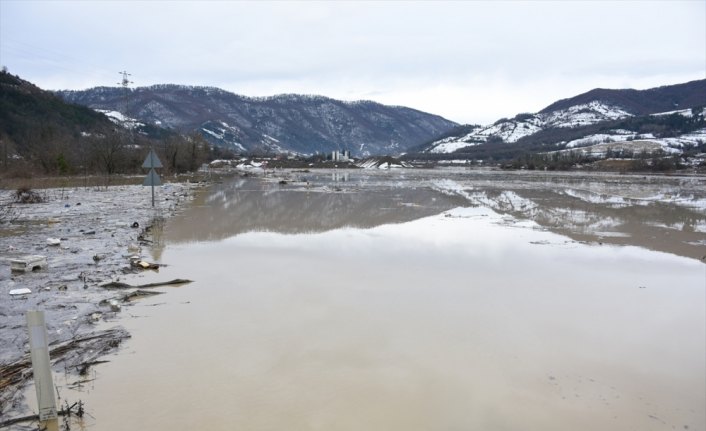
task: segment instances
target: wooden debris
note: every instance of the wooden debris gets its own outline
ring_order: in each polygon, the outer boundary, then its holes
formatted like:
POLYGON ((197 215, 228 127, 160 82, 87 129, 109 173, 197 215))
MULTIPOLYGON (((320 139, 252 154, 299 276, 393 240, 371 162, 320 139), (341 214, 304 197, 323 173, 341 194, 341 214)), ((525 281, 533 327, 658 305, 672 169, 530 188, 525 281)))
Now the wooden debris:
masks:
POLYGON ((136 286, 138 288, 149 288, 163 286, 188 284, 193 282, 192 280, 184 279, 174 279, 166 282, 162 282, 143 284, 136 286))
MULTIPOLYGON (((87 372, 89 366, 99 362, 98 358, 108 353, 119 346, 124 340, 130 337, 129 333, 123 328, 112 328, 62 342, 53 347, 50 346, 50 357, 53 367, 62 362, 66 369, 87 372)), ((32 376, 31 360, 28 354, 16 361, 5 364, 0 364, 0 405, 11 402, 15 394, 22 390, 23 386, 32 376)), ((3 422, 0 427, 4 426, 3 422)))
POLYGON ((108 363, 110 361, 104 360, 94 360, 92 361, 85 362, 75 367, 79 370, 78 371, 79 375, 84 375, 88 374, 88 370, 90 366, 104 363, 108 363))
MULTIPOLYGON (((67 384, 67 387, 72 389, 79 388, 88 383, 92 382, 96 380, 97 379, 93 378, 91 379, 83 379, 72 382, 67 384)), ((99 361, 102 362, 110 362, 108 361, 99 361)))
POLYGON ((128 302, 132 300, 137 299, 148 296, 159 295, 157 294, 162 294, 165 292, 160 292, 141 290, 138 289, 123 296, 121 299, 124 302, 128 302))
MULTIPOLYGON (((4 428, 19 423, 35 421, 39 421, 39 415, 35 414, 36 415, 32 415, 9 419, 4 421, 0 422, 0 428, 4 428)), ((58 416, 71 416, 73 410, 78 404, 79 408, 76 413, 79 417, 83 415, 82 407, 82 403, 78 402, 74 402, 71 406, 67 406, 61 410, 57 411, 58 416)))
POLYGON ((111 282, 100 285, 100 287, 108 289, 121 289, 134 288, 137 286, 133 286, 126 283, 118 282, 111 282))
POLYGON ((137 288, 135 289, 144 288, 149 288, 163 286, 178 285, 187 284, 193 282, 192 280, 182 279, 174 279, 169 281, 163 282, 152 283, 137 285, 131 285, 126 283, 120 282, 110 282, 102 284, 99 286, 108 289, 122 289, 137 288))

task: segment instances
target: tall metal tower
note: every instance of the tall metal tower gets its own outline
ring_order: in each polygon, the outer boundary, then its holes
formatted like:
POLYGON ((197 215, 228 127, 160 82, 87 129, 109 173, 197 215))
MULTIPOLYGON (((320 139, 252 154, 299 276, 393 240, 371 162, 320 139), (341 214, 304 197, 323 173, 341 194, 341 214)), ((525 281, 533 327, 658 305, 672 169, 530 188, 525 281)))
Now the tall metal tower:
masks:
POLYGON ((129 85, 133 83, 128 77, 132 75, 126 71, 117 72, 122 75, 122 80, 117 84, 122 86, 124 90, 125 96, 125 110, 124 114, 127 120, 128 116, 129 118, 128 112, 129 114, 129 106, 128 102, 129 90, 129 85))

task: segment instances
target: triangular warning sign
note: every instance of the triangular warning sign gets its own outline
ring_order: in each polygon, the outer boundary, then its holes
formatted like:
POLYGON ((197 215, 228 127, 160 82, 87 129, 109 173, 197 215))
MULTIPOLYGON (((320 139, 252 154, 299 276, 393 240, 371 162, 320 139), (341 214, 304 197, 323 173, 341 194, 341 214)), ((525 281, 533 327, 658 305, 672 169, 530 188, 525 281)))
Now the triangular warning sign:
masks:
POLYGON ((162 168, 163 166, 161 162, 154 151, 155 150, 150 150, 150 151, 145 160, 142 166, 142 168, 150 169, 155 168, 162 168))
POLYGON ((146 177, 143 183, 143 186, 157 186, 161 185, 161 181, 159 176, 154 169, 151 169, 147 176, 146 177))

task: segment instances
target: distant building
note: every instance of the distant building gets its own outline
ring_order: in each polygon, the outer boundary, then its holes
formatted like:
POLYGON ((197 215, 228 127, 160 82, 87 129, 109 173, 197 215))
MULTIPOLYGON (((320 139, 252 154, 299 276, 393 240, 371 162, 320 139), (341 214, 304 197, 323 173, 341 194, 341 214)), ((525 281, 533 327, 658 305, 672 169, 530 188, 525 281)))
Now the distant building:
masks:
POLYGON ((350 152, 347 150, 342 151, 338 150, 332 152, 331 159, 333 161, 337 161, 346 162, 350 161, 350 152))

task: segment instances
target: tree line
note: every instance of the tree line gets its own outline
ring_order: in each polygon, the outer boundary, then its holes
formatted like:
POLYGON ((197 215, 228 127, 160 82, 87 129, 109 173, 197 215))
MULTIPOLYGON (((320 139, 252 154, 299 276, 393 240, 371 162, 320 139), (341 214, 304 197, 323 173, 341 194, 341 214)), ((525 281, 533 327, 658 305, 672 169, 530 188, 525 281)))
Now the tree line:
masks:
POLYGON ((50 92, 42 90, 30 83, 4 70, 0 74, 0 175, 12 177, 30 177, 34 175, 59 175, 130 174, 142 172, 141 165, 148 151, 153 148, 162 160, 164 167, 163 173, 172 174, 197 170, 202 164, 212 159, 230 156, 226 151, 212 146, 199 134, 182 135, 174 131, 146 125, 130 130, 113 123, 103 114, 84 106, 67 103, 50 92))

